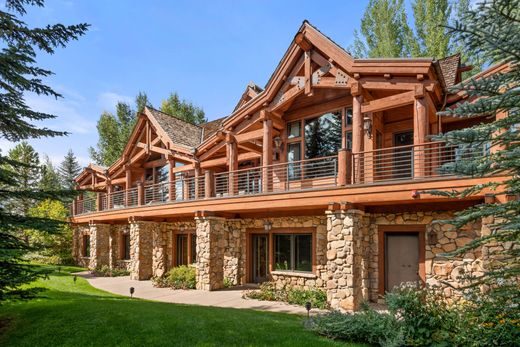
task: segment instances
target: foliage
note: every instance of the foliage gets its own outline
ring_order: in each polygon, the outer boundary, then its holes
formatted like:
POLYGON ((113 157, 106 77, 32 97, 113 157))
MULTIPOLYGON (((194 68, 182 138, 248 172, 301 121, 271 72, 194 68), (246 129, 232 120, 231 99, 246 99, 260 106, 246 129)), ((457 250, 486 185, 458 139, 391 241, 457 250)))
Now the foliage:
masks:
POLYGON ((48 157, 49 156, 44 156, 44 163, 41 167, 41 177, 39 183, 39 189, 48 191, 56 189, 61 187, 61 184, 59 176, 54 166, 48 157))
POLYGON ((480 71, 484 61, 478 52, 467 47, 447 27, 456 21, 465 22, 465 14, 470 6, 470 0, 464 0, 453 2, 446 0, 416 0, 412 2, 413 27, 408 24, 405 3, 401 0, 371 0, 368 4, 361 22, 360 32, 354 31, 354 42, 351 49, 355 57, 364 58, 375 58, 432 57, 438 59, 457 53, 461 53, 463 62, 474 67, 471 71, 464 72, 466 78, 480 71))
MULTIPOLYGON (((49 260, 39 259, 40 262, 55 264, 73 264, 73 259, 71 253, 72 235, 72 231, 69 225, 64 223, 52 234, 42 233, 37 230, 29 230, 30 238, 32 247, 41 250, 39 254, 49 260)), ((68 210, 61 201, 48 199, 41 202, 29 210, 29 215, 33 217, 44 218, 66 222, 68 217, 68 210)))
POLYGON ((277 289, 275 282, 265 282, 260 285, 259 290, 252 290, 244 292, 244 297, 252 299, 271 301, 281 301, 301 306, 305 306, 307 302, 311 302, 311 307, 314 308, 324 309, 328 307, 327 298, 326 294, 323 290, 317 289, 302 289, 295 287, 287 289, 277 289))
POLYGON ((81 170, 76 157, 70 148, 57 170, 60 180, 61 186, 65 188, 71 190, 75 188, 75 184, 74 179, 77 177, 81 170))
POLYGON ((169 287, 175 289, 195 289, 196 285, 196 271, 195 267, 182 265, 173 268, 169 270, 167 274, 161 277, 155 277, 153 280, 155 287, 169 287))
POLYGON ((316 333, 330 338, 362 343, 367 343, 371 345, 388 346, 400 346, 404 345, 404 338, 402 326, 396 318, 390 313, 380 313, 368 307, 359 312, 346 314, 334 311, 312 317, 307 327, 316 333))
POLYGON ((91 272, 96 276, 99 277, 112 277, 129 276, 129 271, 125 269, 121 269, 117 268, 112 269, 108 266, 106 265, 102 265, 97 267, 91 272))
POLYGON ((411 30, 407 22, 407 17, 403 0, 370 0, 361 21, 361 30, 362 39, 357 31, 354 32, 355 40, 353 48, 353 52, 356 57, 402 57, 409 56, 410 52, 410 48, 408 44, 411 30))
POLYGON ((233 286, 233 281, 227 277, 225 277, 223 281, 224 288, 229 288, 233 286))
POLYGON ((453 345, 457 331, 457 326, 460 320, 458 312, 449 304, 447 300, 440 291, 430 287, 420 289, 415 285, 404 284, 395 288, 392 292, 388 293, 385 298, 390 312, 399 318, 408 345, 453 345))
POLYGON ((190 102, 186 100, 181 100, 177 93, 175 92, 170 94, 168 98, 162 101, 161 106, 161 110, 162 112, 178 118, 193 124, 201 124, 206 122, 205 114, 202 108, 197 107, 190 102))
POLYGON ((451 36, 447 34, 446 26, 449 24, 452 8, 449 4, 448 0, 415 0, 412 5, 414 17, 415 38, 410 40, 411 54, 414 57, 433 57, 439 59, 447 56, 453 53, 452 46, 452 40, 451 36))
POLYGON ((0 311, 0 324, 4 323, 0 337, 0 346, 83 346, 87 344, 93 346, 265 346, 332 346, 353 347, 358 345, 341 343, 318 336, 304 329, 301 317, 297 315, 249 310, 177 304, 144 300, 117 295, 93 287, 81 276, 74 282, 71 273, 85 269, 62 267, 61 272, 56 271, 56 267, 44 267, 53 271, 47 280, 41 280, 33 285, 47 288, 46 292, 36 300, 23 303, 6 303, 0 311))
MULTIPOLYGON (((65 133, 35 126, 32 122, 55 118, 55 116, 34 110, 27 106, 24 97, 27 93, 57 97, 62 97, 42 81, 53 73, 36 66, 36 52, 53 53, 56 48, 65 46, 69 41, 77 39, 86 33, 89 25, 83 24, 66 26, 61 24, 49 25, 39 28, 31 28, 21 19, 26 13, 26 6, 44 7, 44 0, 6 0, 5 6, 0 7, 0 67, 0 138, 15 142, 33 138, 64 135, 65 133)), ((20 161, 0 154, 0 303, 6 299, 25 298, 33 295, 38 291, 33 287, 26 288, 21 286, 45 275, 44 271, 22 262, 24 256, 30 251, 36 251, 21 234, 21 230, 32 229, 44 233, 54 233, 61 226, 62 222, 46 218, 26 216, 29 205, 18 208, 8 208, 13 201, 41 201, 49 198, 58 199, 71 195, 71 192, 54 191, 41 191, 30 185, 20 185, 21 173, 25 170, 35 170, 35 166, 20 161)))
POLYGON ((468 223, 487 221, 490 232, 447 255, 449 257, 462 255, 470 250, 486 249, 486 259, 483 276, 466 276, 469 285, 462 288, 468 295, 478 295, 472 291, 491 290, 488 294, 495 303, 514 309, 508 312, 514 320, 520 312, 520 295, 518 281, 520 277, 520 200, 507 201, 506 195, 520 196, 520 128, 520 88, 520 0, 497 0, 479 4, 472 10, 465 13, 463 22, 457 22, 448 28, 471 50, 479 52, 486 61, 503 61, 510 64, 510 69, 504 72, 469 80, 452 88, 452 92, 463 93, 468 97, 455 108, 450 108, 438 114, 445 116, 464 118, 472 118, 484 116, 495 121, 480 123, 472 127, 441 134, 435 139, 446 141, 447 145, 457 147, 461 153, 465 151, 485 154, 466 157, 455 165, 442 167, 444 171, 457 176, 470 174, 475 177, 494 175, 498 177, 491 182, 474 186, 459 192, 452 191, 448 192, 440 191, 430 193, 453 198, 463 198, 489 191, 494 192, 499 203, 476 205, 460 212, 449 223, 462 230, 468 223))

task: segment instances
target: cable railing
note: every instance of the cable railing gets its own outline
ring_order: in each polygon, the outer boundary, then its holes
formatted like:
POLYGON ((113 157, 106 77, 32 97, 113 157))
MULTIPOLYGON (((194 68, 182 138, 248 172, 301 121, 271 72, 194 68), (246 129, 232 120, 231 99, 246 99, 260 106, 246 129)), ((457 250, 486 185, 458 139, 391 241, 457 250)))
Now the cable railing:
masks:
POLYGON ((454 165, 465 165, 471 161, 486 154, 486 149, 449 146, 440 142, 380 149, 358 153, 344 152, 340 155, 274 164, 264 167, 255 167, 213 174, 210 170, 197 177, 186 177, 184 173, 176 173, 174 181, 143 185, 126 190, 120 190, 109 194, 101 193, 96 198, 75 201, 75 214, 78 215, 100 211, 151 205, 191 201, 213 198, 220 198, 300 191, 385 182, 400 182, 411 180, 436 178, 452 176, 448 169, 454 165))
POLYGON ((481 156, 485 155, 485 148, 467 148, 451 145, 447 145, 443 142, 433 142, 419 145, 412 145, 381 149, 370 151, 352 154, 352 184, 365 184, 381 182, 423 179, 440 177, 453 176, 448 169, 450 166, 473 160, 481 156))

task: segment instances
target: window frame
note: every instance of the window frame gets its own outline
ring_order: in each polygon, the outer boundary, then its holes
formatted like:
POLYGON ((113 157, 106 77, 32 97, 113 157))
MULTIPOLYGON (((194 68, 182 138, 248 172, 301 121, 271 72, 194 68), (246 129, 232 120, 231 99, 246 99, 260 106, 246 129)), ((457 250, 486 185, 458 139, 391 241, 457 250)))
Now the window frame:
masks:
POLYGON ((82 256, 85 258, 90 258, 90 234, 83 234, 82 237, 82 256))
POLYGON ((128 232, 122 232, 120 240, 121 240, 120 247, 120 260, 127 261, 131 260, 130 252, 130 243, 131 245, 130 238, 130 233, 128 232), (128 239, 128 250, 127 247, 126 240, 128 239))
POLYGON ((346 137, 347 132, 352 132, 352 124, 347 125, 347 111, 348 109, 352 110, 353 108, 352 104, 351 104, 331 109, 313 113, 290 121, 287 121, 285 135, 285 161, 288 162, 288 148, 290 144, 296 143, 300 143, 300 160, 305 160, 305 122, 310 119, 319 117, 328 113, 340 112, 341 118, 342 134, 341 145, 340 149, 343 148, 347 148, 346 137), (300 136, 298 137, 289 138, 288 130, 290 123, 294 123, 296 122, 300 122, 300 136))
POLYGON ((175 267, 183 265, 189 266, 194 264, 197 262, 196 253, 196 243, 197 245, 196 237, 196 233, 195 229, 189 229, 187 230, 174 230, 172 236, 172 266, 175 267), (178 245, 178 237, 182 235, 187 238, 187 253, 186 257, 187 261, 187 264, 179 264, 179 257, 177 253, 178 245), (193 245, 192 240, 193 237, 195 237, 195 249, 193 249, 193 245))
POLYGON ((312 233, 273 233, 273 263, 274 271, 288 272, 292 272, 307 273, 313 272, 313 237, 312 233), (306 236, 310 237, 311 241, 311 246, 310 253, 311 257, 310 260, 311 266, 311 270, 297 270, 297 244, 296 240, 298 236, 306 236), (289 236, 290 245, 289 254, 289 269, 276 269, 276 262, 277 238, 281 236, 289 236))

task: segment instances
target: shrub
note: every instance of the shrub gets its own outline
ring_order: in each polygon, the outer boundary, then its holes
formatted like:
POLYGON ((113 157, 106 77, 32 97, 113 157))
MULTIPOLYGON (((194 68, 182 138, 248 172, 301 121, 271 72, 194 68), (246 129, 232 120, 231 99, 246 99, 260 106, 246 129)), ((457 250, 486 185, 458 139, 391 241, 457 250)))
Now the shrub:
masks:
POLYGON ((233 286, 233 281, 230 279, 226 277, 225 277, 223 281, 223 284, 224 288, 229 288, 233 286))
POLYGON ((313 308, 317 308, 324 309, 328 307, 327 299, 327 295, 325 291, 318 289, 312 289, 306 290, 295 288, 291 288, 287 293, 287 303, 303 306, 308 302, 310 302, 313 308))
POLYGON ((125 269, 120 269, 116 268, 112 269, 108 266, 107 265, 103 265, 95 268, 92 272, 95 276, 102 277, 112 277, 127 276, 129 275, 129 271, 125 269))
POLYGON ((392 314, 386 313, 379 313, 371 309, 367 308, 361 312, 345 314, 335 311, 313 317, 312 316, 308 325, 309 329, 319 334, 331 338, 345 340, 350 342, 367 343, 372 345, 389 346, 400 346, 404 345, 404 339, 402 326, 392 314))
POLYGON ((195 267, 182 265, 177 267, 172 268, 167 274, 161 277, 155 277, 152 279, 154 286, 159 287, 167 287, 175 289, 195 289, 196 285, 196 272, 195 267))
POLYGON ((415 284, 403 284, 386 295, 386 301, 390 312, 400 319, 403 327, 406 338, 408 344, 413 345, 453 345, 457 327, 460 322, 459 313, 450 305, 441 291, 431 287, 427 287, 419 289, 415 284))
POLYGON ((312 307, 323 309, 327 308, 327 296, 325 292, 319 289, 308 289, 308 290, 296 288, 287 289, 277 289, 275 283, 271 282, 265 282, 260 285, 259 290, 254 290, 245 292, 244 297, 261 300, 272 301, 281 301, 296 305, 305 306, 306 302, 311 302, 312 307))

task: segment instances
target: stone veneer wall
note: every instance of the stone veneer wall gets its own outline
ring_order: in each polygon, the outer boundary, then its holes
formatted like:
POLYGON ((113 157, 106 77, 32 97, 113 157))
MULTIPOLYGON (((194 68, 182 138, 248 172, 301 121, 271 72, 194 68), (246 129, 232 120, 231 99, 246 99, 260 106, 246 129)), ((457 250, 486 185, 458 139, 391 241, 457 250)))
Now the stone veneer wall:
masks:
POLYGON ((130 253, 131 257, 130 268, 130 275, 131 279, 140 280, 145 280, 151 278, 153 273, 152 268, 152 255, 153 251, 152 242, 154 229, 157 228, 157 223, 141 221, 130 222, 130 253))
POLYGON ((110 250, 109 245, 110 225, 106 224, 90 224, 90 257, 89 268, 94 269, 104 265, 109 266, 109 254, 110 250))
POLYGON ((82 249, 83 235, 90 235, 90 227, 87 225, 78 225, 73 228, 73 236, 72 240, 73 244, 72 255, 75 262, 78 266, 84 267, 88 267, 90 262, 90 257, 84 257, 82 253, 82 249))
POLYGON ((483 270, 482 250, 469 252, 460 257, 447 259, 440 254, 450 252, 465 245, 472 240, 482 235, 482 231, 486 228, 486 223, 477 223, 466 226, 463 230, 457 232, 453 225, 432 223, 435 220, 448 220, 453 218, 453 211, 436 212, 430 211, 428 212, 380 213, 365 215, 365 222, 369 230, 369 240, 367 244, 369 256, 369 297, 371 301, 379 301, 378 284, 379 273, 378 268, 378 225, 425 225, 425 263, 426 283, 430 285, 441 286, 448 297, 454 294, 453 289, 441 282, 446 282, 456 287, 461 284, 460 276, 467 273, 475 275, 481 275, 483 270))

